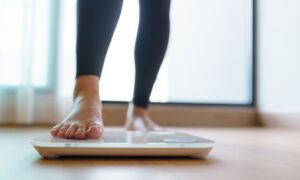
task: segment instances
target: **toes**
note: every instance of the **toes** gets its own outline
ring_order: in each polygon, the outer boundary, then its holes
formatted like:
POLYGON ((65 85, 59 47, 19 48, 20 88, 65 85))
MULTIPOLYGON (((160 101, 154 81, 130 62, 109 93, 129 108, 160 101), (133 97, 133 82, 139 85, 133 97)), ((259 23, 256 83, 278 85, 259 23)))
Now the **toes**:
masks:
POLYGON ((89 123, 88 130, 86 130, 86 126, 77 124, 72 124, 68 123, 64 124, 62 123, 57 125, 51 129, 51 132, 52 136, 56 137, 67 138, 84 139, 87 138, 87 137, 92 139, 99 138, 102 136, 103 132, 103 126, 101 122, 91 122, 93 123, 89 123))
POLYGON ((72 124, 74 125, 70 125, 70 126, 66 132, 65 135, 66 138, 73 138, 75 133, 76 132, 78 128, 78 124, 72 124))
POLYGON ((57 135, 59 137, 65 137, 65 134, 70 125, 71 124, 65 124, 58 130, 57 135))
POLYGON ((103 124, 101 122, 97 121, 92 121, 94 122, 89 123, 89 127, 87 131, 87 137, 92 139, 96 139, 101 137, 103 133, 103 124))
POLYGON ((84 127, 79 127, 76 131, 74 135, 75 138, 78 139, 85 139, 86 137, 86 128, 84 127))
POLYGON ((62 126, 64 124, 60 123, 56 125, 51 129, 51 131, 50 132, 53 137, 57 136, 58 129, 59 130, 62 126))

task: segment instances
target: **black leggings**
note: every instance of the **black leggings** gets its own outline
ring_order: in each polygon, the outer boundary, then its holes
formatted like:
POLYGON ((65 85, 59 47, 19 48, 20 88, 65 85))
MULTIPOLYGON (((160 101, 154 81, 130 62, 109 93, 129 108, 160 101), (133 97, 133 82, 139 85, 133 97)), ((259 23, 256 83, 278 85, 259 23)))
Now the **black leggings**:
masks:
MULTIPOLYGON (((170 25, 169 18, 170 0, 139 0, 140 10, 140 19, 135 47, 135 83, 133 99, 133 103, 138 106, 147 107, 149 103, 149 99, 152 89, 165 54, 168 43, 170 25)), ((76 55, 77 59, 76 70, 76 77, 84 75, 95 75, 99 77, 101 76, 102 69, 107 51, 121 12, 123 0, 78 0, 77 5, 77 38, 76 55)))

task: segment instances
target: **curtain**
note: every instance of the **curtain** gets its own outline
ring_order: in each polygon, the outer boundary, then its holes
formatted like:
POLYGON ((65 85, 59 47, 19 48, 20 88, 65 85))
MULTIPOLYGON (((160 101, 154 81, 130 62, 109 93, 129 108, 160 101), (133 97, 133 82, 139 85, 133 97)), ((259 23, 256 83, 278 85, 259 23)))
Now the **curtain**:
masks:
POLYGON ((72 89, 74 81, 74 59, 69 58, 69 60, 62 61, 58 61, 61 55, 58 52, 57 48, 59 36, 57 27, 59 10, 57 4, 58 0, 0 0, 0 124, 34 124, 55 123, 60 121, 67 113, 71 107, 72 95, 72 89), (63 73, 64 76, 58 75, 63 73), (68 62, 68 66, 64 65, 68 62))

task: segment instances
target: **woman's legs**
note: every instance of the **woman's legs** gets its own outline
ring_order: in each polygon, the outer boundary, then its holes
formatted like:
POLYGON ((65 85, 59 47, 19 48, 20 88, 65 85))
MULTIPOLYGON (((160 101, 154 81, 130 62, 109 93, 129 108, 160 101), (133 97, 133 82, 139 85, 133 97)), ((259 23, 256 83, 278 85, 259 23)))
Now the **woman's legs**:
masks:
POLYGON ((169 38, 170 24, 169 16, 170 6, 170 0, 139 0, 140 6, 140 19, 137 37, 136 41, 135 54, 135 70, 136 68, 135 83, 133 101, 134 106, 128 109, 128 113, 127 117, 126 128, 131 130, 145 128, 149 130, 155 130, 155 123, 149 118, 147 110, 149 102, 149 98, 155 81, 164 57, 167 47, 169 38), (137 123, 139 127, 134 127, 134 122, 138 122, 137 123), (141 119, 144 122, 140 122, 141 119))
MULTIPOLYGON (((53 136, 82 139, 83 138, 97 138, 101 137, 103 130, 103 125, 101 109, 101 102, 99 96, 99 81, 106 53, 120 14, 123 0, 103 0, 99 1, 91 0, 78 0, 77 46, 76 50, 77 58, 77 65, 76 82, 74 90, 74 102, 72 112, 60 123, 51 129, 51 133, 53 136)), ((155 125, 148 116, 147 109, 152 88, 164 56, 168 42, 169 30, 169 12, 170 0, 140 0, 140 20, 139 29, 136 42, 135 56, 136 68, 136 76, 133 102, 135 107, 129 109, 129 116, 131 113, 132 120, 138 118, 148 127, 155 125)))
POLYGON ((107 50, 109 45, 115 28, 119 18, 122 6, 122 0, 78 0, 77 8, 77 45, 76 49, 77 65, 76 82, 74 90, 74 102, 72 110, 68 116, 63 121, 52 128, 51 133, 54 136, 65 138, 75 138, 79 139, 90 138, 98 138, 102 136, 103 128, 103 124, 101 108, 101 103, 99 95, 99 81, 107 50))

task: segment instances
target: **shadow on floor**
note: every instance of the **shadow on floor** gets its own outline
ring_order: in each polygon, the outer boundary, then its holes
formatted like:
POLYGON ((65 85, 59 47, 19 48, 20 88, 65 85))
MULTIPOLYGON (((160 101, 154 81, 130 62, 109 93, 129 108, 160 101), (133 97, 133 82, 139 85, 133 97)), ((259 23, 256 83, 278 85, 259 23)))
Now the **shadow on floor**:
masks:
POLYGON ((35 160, 32 162, 36 165, 43 166, 65 166, 63 167, 70 166, 75 166, 79 164, 82 166, 108 166, 112 165, 115 166, 119 165, 134 166, 144 166, 159 165, 163 166, 166 165, 171 166, 194 165, 199 166, 203 165, 208 166, 220 163, 221 161, 212 156, 208 156, 208 157, 204 159, 185 157, 126 157, 122 156, 118 157, 117 156, 111 157, 87 156, 89 157, 67 156, 63 156, 56 159, 47 159, 40 157, 35 157, 35 160))

